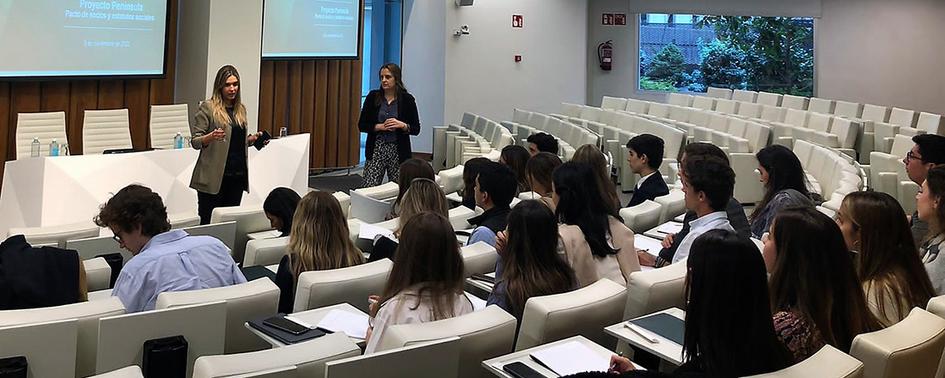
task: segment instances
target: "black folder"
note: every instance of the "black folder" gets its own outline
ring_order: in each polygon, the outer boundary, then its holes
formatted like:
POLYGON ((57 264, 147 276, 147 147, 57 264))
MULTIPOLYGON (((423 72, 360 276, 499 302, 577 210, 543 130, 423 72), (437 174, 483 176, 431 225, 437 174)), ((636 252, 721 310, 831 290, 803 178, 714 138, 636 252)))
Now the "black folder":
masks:
POLYGON ((248 323, 251 327, 285 344, 293 344, 313 339, 325 335, 325 332, 318 329, 310 329, 300 334, 296 335, 265 324, 264 321, 272 316, 267 316, 262 318, 251 320, 248 323))
POLYGON ((628 321, 628 322, 634 324, 676 343, 682 345, 684 340, 685 328, 685 321, 669 314, 663 313, 659 313, 628 321))

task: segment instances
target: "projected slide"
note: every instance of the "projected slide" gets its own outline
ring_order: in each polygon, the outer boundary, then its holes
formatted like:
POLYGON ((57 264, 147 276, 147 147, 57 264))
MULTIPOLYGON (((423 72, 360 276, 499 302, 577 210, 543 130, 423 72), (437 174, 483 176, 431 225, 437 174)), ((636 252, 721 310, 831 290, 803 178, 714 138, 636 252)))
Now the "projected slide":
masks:
POLYGON ((359 0, 265 0, 263 36, 263 48, 262 57, 267 58, 320 57, 357 57, 360 25, 360 9, 361 5, 359 0))
POLYGON ((158 75, 163 74, 165 47, 167 0, 0 0, 0 77, 110 76, 158 75))

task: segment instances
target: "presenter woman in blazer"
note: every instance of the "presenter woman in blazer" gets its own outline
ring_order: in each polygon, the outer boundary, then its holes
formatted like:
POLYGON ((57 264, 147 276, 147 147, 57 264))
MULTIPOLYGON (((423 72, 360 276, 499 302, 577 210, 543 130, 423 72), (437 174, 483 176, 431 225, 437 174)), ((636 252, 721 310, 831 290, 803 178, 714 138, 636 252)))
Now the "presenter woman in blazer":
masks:
POLYGON ((392 63, 387 63, 380 68, 379 73, 382 88, 371 91, 367 96, 361 110, 359 122, 359 130, 367 134, 365 151, 366 161, 364 172, 364 187, 381 185, 385 172, 390 180, 395 180, 399 175, 399 165, 411 157, 410 135, 419 135, 420 125, 416 102, 413 96, 407 92, 402 80, 400 67, 392 63))
POLYGON ((212 97, 201 104, 191 127, 191 146, 200 151, 193 173, 190 186, 198 192, 198 213, 201 219, 201 224, 208 224, 213 209, 217 207, 239 205, 244 191, 248 191, 248 170, 247 149, 261 134, 247 134, 247 124, 246 107, 241 103, 239 74, 235 67, 227 65, 219 69, 214 82, 212 97))

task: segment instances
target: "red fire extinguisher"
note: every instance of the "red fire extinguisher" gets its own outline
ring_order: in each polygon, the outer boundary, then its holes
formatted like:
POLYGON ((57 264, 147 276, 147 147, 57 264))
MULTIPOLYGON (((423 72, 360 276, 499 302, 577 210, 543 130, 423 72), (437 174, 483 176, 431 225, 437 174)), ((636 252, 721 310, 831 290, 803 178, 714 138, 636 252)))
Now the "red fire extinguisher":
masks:
POLYGON ((612 67, 613 47, 611 39, 605 42, 598 45, 598 56, 600 64, 601 69, 606 71, 610 71, 612 67))

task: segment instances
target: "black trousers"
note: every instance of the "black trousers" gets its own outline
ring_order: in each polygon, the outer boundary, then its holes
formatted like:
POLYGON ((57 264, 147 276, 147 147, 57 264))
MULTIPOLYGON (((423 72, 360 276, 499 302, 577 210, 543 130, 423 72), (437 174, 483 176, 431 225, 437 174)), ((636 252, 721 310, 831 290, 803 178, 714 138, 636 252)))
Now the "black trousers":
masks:
POLYGON ((217 207, 236 206, 240 205, 242 197, 246 184, 246 180, 244 176, 240 175, 236 176, 228 175, 224 175, 221 185, 220 190, 217 194, 211 194, 198 191, 198 213, 202 225, 209 224, 212 212, 217 207))

